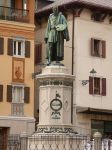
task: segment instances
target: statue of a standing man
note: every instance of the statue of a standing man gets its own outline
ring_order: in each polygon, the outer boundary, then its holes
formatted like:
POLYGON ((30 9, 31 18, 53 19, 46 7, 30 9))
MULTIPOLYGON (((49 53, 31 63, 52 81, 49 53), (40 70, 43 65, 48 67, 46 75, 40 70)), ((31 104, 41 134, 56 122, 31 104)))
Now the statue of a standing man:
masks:
POLYGON ((60 12, 58 12, 58 8, 57 6, 53 8, 53 13, 49 16, 47 28, 45 36, 45 41, 47 44, 47 55, 48 65, 51 64, 52 60, 53 61, 59 62, 58 63, 64 59, 64 39, 66 39, 66 41, 69 41, 69 38, 68 27, 66 19, 62 13, 60 12))

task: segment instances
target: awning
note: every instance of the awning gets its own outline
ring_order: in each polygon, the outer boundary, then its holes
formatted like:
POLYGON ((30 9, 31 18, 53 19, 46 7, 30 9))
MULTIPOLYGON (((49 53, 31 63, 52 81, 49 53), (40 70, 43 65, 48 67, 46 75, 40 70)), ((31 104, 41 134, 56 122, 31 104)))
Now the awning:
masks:
POLYGON ((112 115, 112 110, 103 109, 99 109, 87 107, 77 107, 76 109, 77 113, 81 113, 90 114, 105 115, 112 115))

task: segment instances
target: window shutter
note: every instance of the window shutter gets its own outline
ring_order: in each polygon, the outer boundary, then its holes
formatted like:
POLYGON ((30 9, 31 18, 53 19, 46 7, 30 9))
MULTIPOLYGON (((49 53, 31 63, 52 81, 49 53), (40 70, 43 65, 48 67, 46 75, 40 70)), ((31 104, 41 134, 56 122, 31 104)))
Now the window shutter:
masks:
POLYGON ((7 85, 7 102, 12 102, 12 86, 11 85, 7 85))
POLYGON ((94 94, 93 91, 93 80, 94 78, 93 77, 89 77, 89 94, 94 94))
POLYGON ((30 41, 25 41, 25 57, 30 58, 30 41))
POLYGON ((13 56, 13 39, 8 39, 8 55, 13 56))
POLYGON ((102 78, 102 96, 106 96, 106 78, 102 78))
POLYGON ((0 85, 0 102, 4 101, 3 100, 3 85, 0 85))
POLYGON ((35 64, 37 64, 41 62, 42 60, 42 44, 38 44, 36 45, 35 46, 35 64))
POLYGON ((4 52, 4 38, 0 38, 0 54, 1 56, 4 52))
POLYGON ((24 101, 25 103, 29 103, 30 95, 30 88, 29 87, 25 87, 24 90, 24 101))
POLYGON ((94 56, 94 40, 95 39, 91 38, 91 56, 94 56))
POLYGON ((106 56, 106 41, 102 41, 102 58, 105 58, 106 56))

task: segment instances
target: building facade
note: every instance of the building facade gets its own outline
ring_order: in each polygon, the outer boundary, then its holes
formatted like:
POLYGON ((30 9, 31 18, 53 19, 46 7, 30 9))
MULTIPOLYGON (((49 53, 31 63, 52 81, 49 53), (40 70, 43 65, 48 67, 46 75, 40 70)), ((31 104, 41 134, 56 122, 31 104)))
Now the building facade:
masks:
POLYGON ((32 78, 32 74, 34 71, 34 16, 34 1, 32 0, 1 0, 0 3, 0 63, 1 61, 0 70, 0 139, 1 141, 4 137, 6 139, 9 134, 21 134, 22 132, 26 132, 27 134, 31 134, 34 130, 35 123, 34 114, 34 81, 32 78))
MULTIPOLYGON (((101 132, 103 136, 108 136, 112 135, 112 101, 111 103, 112 95, 111 89, 112 85, 112 78, 111 76, 112 72, 111 68, 112 62, 112 41, 111 37, 112 31, 112 17, 110 13, 112 10, 112 1, 107 2, 107 1, 103 2, 101 1, 95 2, 91 0, 86 0, 78 2, 70 0, 66 0, 62 1, 57 1, 50 5, 40 10, 36 14, 37 21, 39 17, 39 22, 37 22, 36 30, 36 34, 35 34, 38 47, 40 44, 42 48, 36 48, 35 51, 41 51, 42 55, 42 59, 41 60, 43 63, 47 61, 45 60, 46 56, 46 46, 44 41, 44 37, 47 23, 47 17, 51 12, 52 7, 56 5, 59 6, 59 10, 63 12, 67 18, 69 31, 70 35, 70 42, 65 42, 64 59, 63 63, 68 69, 69 73, 74 74, 76 78, 74 83, 73 90, 73 115, 71 119, 72 124, 78 127, 79 133, 82 130, 87 133, 87 132, 93 135, 93 133, 97 131, 101 132)), ((37 67, 39 66, 37 62, 37 67)))

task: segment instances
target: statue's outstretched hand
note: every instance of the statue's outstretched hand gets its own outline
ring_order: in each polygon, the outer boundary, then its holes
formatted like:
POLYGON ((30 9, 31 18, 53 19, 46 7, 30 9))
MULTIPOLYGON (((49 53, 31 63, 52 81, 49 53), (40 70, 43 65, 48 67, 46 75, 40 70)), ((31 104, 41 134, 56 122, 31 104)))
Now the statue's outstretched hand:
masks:
POLYGON ((61 27, 57 26, 55 27, 58 32, 60 29, 60 28, 61 27))

